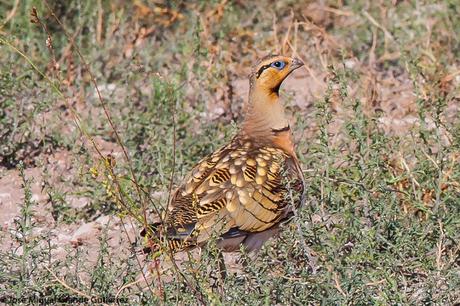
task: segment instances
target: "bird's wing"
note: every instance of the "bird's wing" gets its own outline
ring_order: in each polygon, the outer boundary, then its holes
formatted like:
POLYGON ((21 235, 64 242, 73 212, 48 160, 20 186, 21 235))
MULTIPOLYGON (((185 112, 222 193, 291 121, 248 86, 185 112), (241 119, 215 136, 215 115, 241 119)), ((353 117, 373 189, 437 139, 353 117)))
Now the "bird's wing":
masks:
POLYGON ((280 149, 272 147, 266 147, 251 148, 250 142, 240 147, 231 144, 206 157, 195 166, 183 185, 176 192, 170 204, 171 210, 167 217, 168 231, 176 237, 193 237, 197 244, 204 242, 214 233, 220 235, 230 232, 234 233, 261 232, 275 225, 286 216, 287 207, 291 200, 287 198, 289 183, 298 186, 300 176, 290 157, 280 149))

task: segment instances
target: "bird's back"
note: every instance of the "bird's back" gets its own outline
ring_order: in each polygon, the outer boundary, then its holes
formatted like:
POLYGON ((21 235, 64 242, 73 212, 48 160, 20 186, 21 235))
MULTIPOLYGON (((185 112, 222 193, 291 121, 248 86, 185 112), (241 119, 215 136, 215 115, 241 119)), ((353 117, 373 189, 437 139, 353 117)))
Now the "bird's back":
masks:
POLYGON ((275 234, 279 224, 291 216, 293 207, 299 205, 303 190, 302 175, 295 156, 291 156, 281 149, 266 143, 258 143, 248 138, 236 136, 229 144, 204 158, 196 165, 180 187, 175 191, 170 204, 170 210, 165 217, 163 224, 157 224, 153 231, 154 236, 162 235, 174 251, 203 245, 213 236, 218 237, 218 245, 225 251, 237 250, 242 243, 249 251, 258 249, 266 239, 275 234))

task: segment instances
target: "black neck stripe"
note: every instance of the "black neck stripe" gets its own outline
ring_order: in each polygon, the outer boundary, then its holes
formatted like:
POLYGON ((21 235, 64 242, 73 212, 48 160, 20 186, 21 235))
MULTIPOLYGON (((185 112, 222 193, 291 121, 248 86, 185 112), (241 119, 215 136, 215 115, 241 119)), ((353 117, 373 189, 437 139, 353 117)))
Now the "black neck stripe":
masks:
POLYGON ((256 79, 258 79, 264 70, 265 70, 271 66, 271 64, 267 64, 265 65, 264 65, 257 71, 256 75, 256 79))
POLYGON ((288 126, 278 129, 273 129, 272 127, 271 131, 276 134, 276 133, 285 132, 290 130, 290 126, 288 124, 288 126))

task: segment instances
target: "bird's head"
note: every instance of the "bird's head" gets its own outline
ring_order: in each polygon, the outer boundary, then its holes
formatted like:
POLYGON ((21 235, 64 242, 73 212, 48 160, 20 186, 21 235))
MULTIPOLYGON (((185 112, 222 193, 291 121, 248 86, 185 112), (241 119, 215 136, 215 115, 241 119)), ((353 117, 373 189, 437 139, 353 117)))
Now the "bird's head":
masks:
POLYGON ((280 86, 285 78, 294 70, 304 65, 302 61, 298 59, 279 55, 270 55, 259 60, 252 70, 250 76, 250 85, 251 89, 264 91, 270 94, 274 94, 278 95, 280 86))

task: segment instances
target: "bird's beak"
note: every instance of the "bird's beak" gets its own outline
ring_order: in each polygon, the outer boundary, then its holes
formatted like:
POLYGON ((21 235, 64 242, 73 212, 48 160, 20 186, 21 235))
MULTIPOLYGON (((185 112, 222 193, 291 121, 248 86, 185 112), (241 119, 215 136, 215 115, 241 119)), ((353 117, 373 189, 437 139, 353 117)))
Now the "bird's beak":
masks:
POLYGON ((291 71, 295 70, 295 69, 299 68, 305 64, 301 61, 301 60, 297 58, 293 58, 291 65, 291 71))

